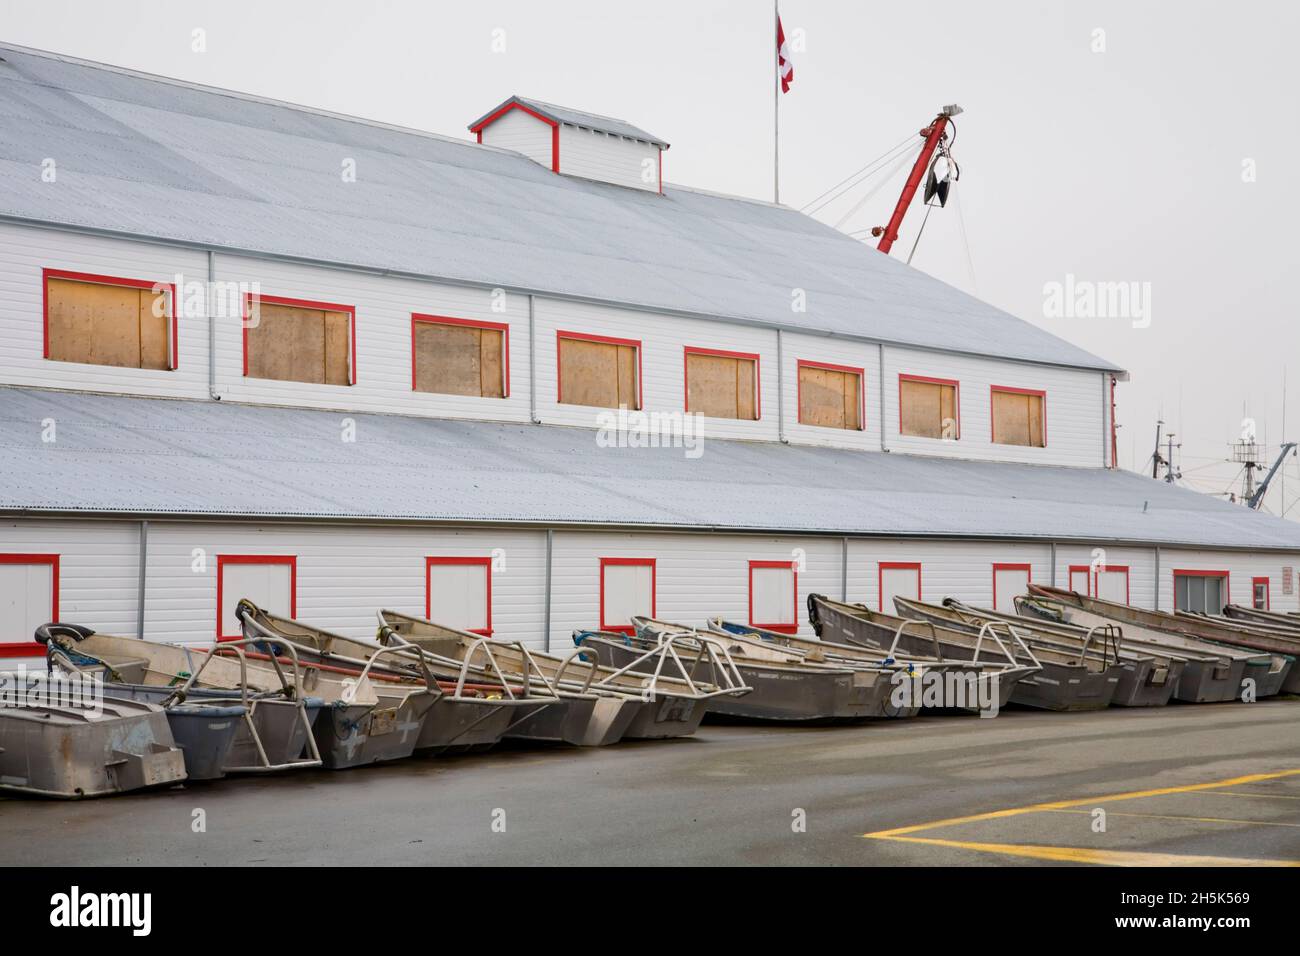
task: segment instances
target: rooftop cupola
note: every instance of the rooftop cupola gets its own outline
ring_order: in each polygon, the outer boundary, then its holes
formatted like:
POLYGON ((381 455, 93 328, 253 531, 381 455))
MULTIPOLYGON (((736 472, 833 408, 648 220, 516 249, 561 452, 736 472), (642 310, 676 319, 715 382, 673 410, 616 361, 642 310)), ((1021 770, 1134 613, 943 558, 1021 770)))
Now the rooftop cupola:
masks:
POLYGON ((669 147, 668 143, 624 121, 516 96, 512 96, 469 126, 480 143, 517 151, 557 173, 643 190, 662 193, 662 153, 669 147))

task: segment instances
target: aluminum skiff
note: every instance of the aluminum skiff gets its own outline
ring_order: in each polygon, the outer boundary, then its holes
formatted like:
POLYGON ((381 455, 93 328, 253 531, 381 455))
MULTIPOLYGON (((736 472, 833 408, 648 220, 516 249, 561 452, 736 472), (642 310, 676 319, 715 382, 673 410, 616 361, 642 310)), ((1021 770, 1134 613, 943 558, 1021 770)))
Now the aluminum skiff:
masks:
MULTIPOLYGON (((650 618, 635 617, 631 619, 637 638, 658 643, 665 637, 679 637, 685 642, 714 640, 725 648, 743 683, 753 689, 747 695, 718 698, 711 706, 709 714, 749 720, 787 722, 840 722, 882 717, 891 689, 890 672, 883 668, 852 667, 810 662, 791 652, 725 632, 704 628, 699 629, 650 618)), ((706 662, 692 676, 711 681, 713 675, 711 662, 706 662)))
POLYGON ((922 617, 928 613, 936 614, 935 621, 955 628, 964 623, 969 628, 983 626, 984 620, 999 620, 1006 623, 1032 648, 1056 648, 1069 653, 1099 657, 1104 661, 1118 661, 1119 677, 1110 705, 1120 708, 1154 708, 1168 704, 1183 673, 1184 660, 1169 653, 1133 649, 1124 642, 1122 628, 1115 624, 1089 628, 1075 627, 1071 624, 1051 624, 1042 620, 1034 620, 970 605, 951 597, 944 598, 944 606, 925 604, 902 597, 894 597, 894 604, 905 617, 922 617))
MULTIPOLYGON (((888 650, 891 656, 897 653, 932 653, 936 659, 969 661, 982 667, 975 689, 977 703, 972 703, 964 686, 955 686, 945 691, 944 702, 948 708, 988 713, 994 700, 999 710, 1015 698, 1022 679, 1042 671, 1032 651, 1015 640, 1008 630, 989 627, 977 637, 939 627, 930 622, 897 617, 872 611, 863 605, 845 604, 818 594, 808 596, 809 618, 816 632, 852 644, 888 650)), ((1080 679, 1084 677, 1085 668, 1080 668, 1080 679)))
POLYGON ((1295 659, 1288 655, 1246 645, 1237 640, 1229 643, 1217 637, 1211 638, 1204 635, 1216 631, 1212 624, 1199 617, 1167 614, 1082 595, 1060 588, 1030 584, 1030 596, 1050 598, 1069 606, 1072 623, 1090 625, 1103 618, 1126 625, 1131 634, 1136 627, 1144 628, 1147 634, 1135 636, 1174 648, 1224 656, 1242 663, 1242 674, 1238 677, 1233 690, 1234 699, 1241 694, 1243 680, 1253 680, 1256 697, 1272 696, 1280 691, 1295 659), (1078 619, 1087 616, 1090 620, 1078 619))
MULTIPOLYGON (((312 737, 312 726, 325 702, 316 693, 316 682, 293 661, 269 666, 249 661, 244 640, 224 643, 225 656, 215 657, 215 647, 207 650, 98 633, 80 625, 49 624, 37 629, 37 641, 51 645, 82 672, 98 673, 124 696, 151 697, 156 689, 166 690, 165 701, 187 702, 193 697, 208 705, 219 703, 241 706, 245 710, 221 768, 224 773, 261 773, 321 766, 321 760, 312 737)), ((355 707, 359 710, 374 704, 366 701, 367 687, 362 687, 355 707)))

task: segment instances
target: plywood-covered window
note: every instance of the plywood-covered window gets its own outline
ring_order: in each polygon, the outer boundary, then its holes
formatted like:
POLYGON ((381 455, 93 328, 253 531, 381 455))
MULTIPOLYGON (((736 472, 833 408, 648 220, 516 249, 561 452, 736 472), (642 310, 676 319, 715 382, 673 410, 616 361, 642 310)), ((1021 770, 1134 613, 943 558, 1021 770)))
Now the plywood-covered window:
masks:
POLYGON ((1270 581, 1268 577, 1253 577, 1252 582, 1252 605, 1254 609, 1266 611, 1270 610, 1270 581))
POLYGON ((1228 571, 1174 570, 1174 603, 1177 610, 1205 614, 1220 615, 1225 605, 1229 602, 1228 571))
POLYGON ((1094 596, 1104 600, 1122 604, 1130 604, 1130 593, 1129 570, 1128 566, 1107 565, 1097 567, 1094 580, 1094 596))
POLYGON ((296 616, 296 557, 291 555, 217 555, 217 640, 236 640, 242 637, 242 629, 235 612, 240 600, 245 598, 264 610, 280 616, 292 617, 296 616))
POLYGON ((793 561, 749 561, 749 623, 753 626, 784 633, 796 633, 798 629, 797 571, 793 561))
POLYGON ((993 589, 994 609, 1006 613, 1015 613, 1014 598, 1026 593, 1031 580, 1031 568, 1030 564, 1008 563, 998 563, 993 565, 993 589))
POLYGON ((865 412, 864 369, 799 360, 797 392, 798 398, 798 421, 803 424, 853 430, 864 429, 865 412))
POLYGON ((34 640, 34 629, 42 624, 59 620, 59 555, 52 554, 0 553, 0 658, 43 655, 43 647, 34 640))
POLYGON ((1031 447, 1046 447, 1046 423, 1045 419, 1046 395, 1045 391, 992 386, 991 391, 991 440, 995 443, 1031 447))
POLYGON ((914 600, 921 600, 921 564, 914 562, 880 562, 878 572, 879 608, 883 613, 896 614, 896 608, 893 598, 899 596, 914 600))
POLYGON ((426 617, 440 624, 487 636, 492 635, 492 622, 491 559, 486 557, 426 557, 426 617))
POLYGON ((600 558, 600 629, 632 633, 632 616, 654 616, 656 603, 656 561, 650 558, 600 558))
POLYGON ((557 403, 607 408, 625 407, 633 410, 642 408, 641 345, 639 341, 561 331, 557 333, 557 403))
POLYGON ((44 322, 44 356, 52 360, 141 369, 170 370, 176 368, 176 347, 175 288, 170 285, 140 280, 48 269, 43 270, 44 322))
POLYGON ((429 315, 412 314, 412 387, 414 391, 491 398, 503 398, 509 395, 509 325, 429 315))
POLYGON ((950 380, 908 375, 899 375, 900 434, 906 436, 956 440, 960 435, 959 382, 950 380))
POLYGON ((710 417, 745 420, 758 420, 761 416, 761 403, 759 366, 760 360, 758 354, 685 347, 685 410, 710 417))
POLYGON ((331 385, 349 385, 355 382, 355 309, 351 306, 263 295, 249 295, 245 303, 243 338, 244 375, 253 378, 331 385))

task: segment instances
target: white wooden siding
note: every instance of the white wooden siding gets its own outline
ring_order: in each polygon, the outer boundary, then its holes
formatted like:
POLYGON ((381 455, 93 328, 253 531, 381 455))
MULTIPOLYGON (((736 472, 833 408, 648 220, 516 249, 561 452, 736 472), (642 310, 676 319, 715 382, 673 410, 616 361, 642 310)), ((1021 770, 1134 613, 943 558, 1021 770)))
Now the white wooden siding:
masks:
POLYGON ((1096 372, 1026 364, 987 358, 959 356, 889 346, 885 347, 884 418, 887 445, 891 451, 959 458, 1094 467, 1102 467, 1104 426, 1101 381, 1096 372), (903 436, 899 432, 899 374, 958 380, 960 439, 948 440, 903 436), (1046 391, 1046 447, 1038 448, 992 443, 990 390, 993 385, 1046 391))
MULTIPOLYGON (((216 630, 216 557, 220 554, 294 555, 297 559, 297 614, 303 621, 366 640, 374 636, 376 610, 384 607, 424 616, 427 556, 492 558, 493 636, 545 648, 545 534, 541 531, 169 521, 150 522, 145 634, 151 641, 210 642, 216 630)), ((812 592, 841 596, 842 539, 813 537, 556 531, 553 542, 551 650, 568 650, 572 630, 599 625, 600 557, 655 558, 657 615, 695 625, 716 614, 744 622, 749 614, 749 561, 792 561, 798 568, 797 617, 801 634, 812 634, 806 619, 806 598, 812 592)), ((139 523, 114 521, 22 519, 0 522, 0 551, 60 554, 60 617, 111 634, 135 635, 139 523)), ((920 562, 922 599, 936 602, 949 595, 980 605, 991 605, 994 563, 1029 563, 1033 581, 1051 581, 1051 547, 1046 543, 852 539, 848 544, 848 600, 879 608, 879 562, 920 562)), ((1161 608, 1171 609, 1173 569, 1228 570, 1233 601, 1248 603, 1252 576, 1269 576, 1274 610, 1300 610, 1300 594, 1282 594, 1281 567, 1300 567, 1300 555, 1162 549, 1160 566, 1161 608)), ((1155 550, 1148 548, 1108 548, 1106 562, 1129 567, 1132 604, 1150 608, 1154 598, 1155 550)), ((1090 563, 1092 548, 1066 544, 1057 548, 1056 581, 1068 586, 1068 565, 1090 563)), ((452 602, 433 609, 435 619, 460 613, 452 602)))
POLYGON ((560 129, 559 173, 655 192, 659 191, 660 150, 657 146, 614 135, 563 124, 560 129))
POLYGON ((552 127, 536 117, 519 109, 511 109, 482 130, 482 144, 513 150, 520 153, 549 169, 552 167, 552 127))
POLYGON ((782 334, 783 395, 785 438, 792 443, 850 448, 879 451, 880 444, 879 347, 871 343, 786 332, 782 334), (865 399, 864 429, 854 430, 804 425, 799 422, 799 380, 798 365, 802 361, 863 369, 863 395, 865 399))

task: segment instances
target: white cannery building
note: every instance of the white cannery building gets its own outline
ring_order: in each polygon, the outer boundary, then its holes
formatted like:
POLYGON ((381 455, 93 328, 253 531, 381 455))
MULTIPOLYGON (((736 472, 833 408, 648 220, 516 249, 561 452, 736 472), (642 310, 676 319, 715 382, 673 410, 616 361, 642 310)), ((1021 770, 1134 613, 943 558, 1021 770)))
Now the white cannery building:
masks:
POLYGON ((1030 582, 1050 582, 1148 607, 1212 610, 1229 601, 1296 611, 1300 526, 1114 468, 1114 387, 1122 369, 782 206, 676 186, 663 180, 665 141, 625 122, 514 96, 470 124, 472 139, 448 138, 11 46, 0 46, 0 614, 0 665, 36 656, 32 628, 55 617, 109 632, 196 644, 234 635, 239 597, 355 637, 373 635, 375 609, 385 606, 508 639, 562 649, 576 627, 622 628, 638 612, 695 623, 713 614, 809 633, 803 602, 813 591, 889 609, 894 594, 1004 606, 1030 582))

